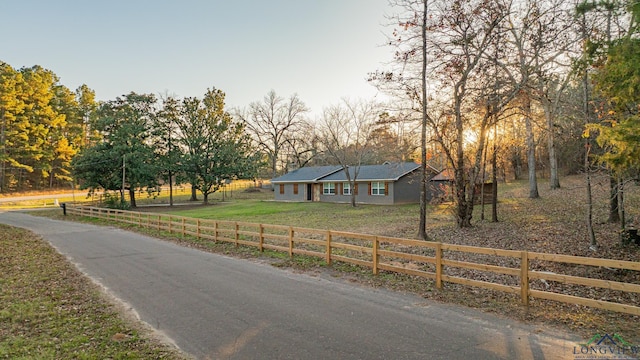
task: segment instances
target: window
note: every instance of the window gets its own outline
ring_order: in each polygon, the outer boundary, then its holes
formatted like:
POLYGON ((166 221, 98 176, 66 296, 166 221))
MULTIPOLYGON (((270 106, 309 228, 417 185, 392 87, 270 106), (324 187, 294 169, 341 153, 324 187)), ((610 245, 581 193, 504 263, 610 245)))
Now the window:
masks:
POLYGON ((279 192, 280 194, 284 194, 284 188, 285 188, 284 184, 280 184, 279 187, 279 192))
POLYGON ((324 183, 323 186, 323 194, 326 195, 334 195, 336 194, 335 189, 335 183, 324 183))
POLYGON ((342 184, 342 194, 345 195, 351 195, 352 193, 350 183, 347 182, 342 184))
POLYGON ((383 182, 372 182, 371 185, 371 195, 380 195, 384 196, 385 194, 385 183, 383 182))
POLYGON ((298 193, 298 184, 294 184, 293 187, 293 192, 296 196, 298 193))

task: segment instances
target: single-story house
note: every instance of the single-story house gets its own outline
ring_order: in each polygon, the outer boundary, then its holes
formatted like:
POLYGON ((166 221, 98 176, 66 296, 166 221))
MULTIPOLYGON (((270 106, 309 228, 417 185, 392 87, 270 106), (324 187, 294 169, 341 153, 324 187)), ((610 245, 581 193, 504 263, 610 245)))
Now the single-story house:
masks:
MULTIPOLYGON (((351 201, 351 193, 355 194, 357 203, 384 204, 418 203, 420 195, 420 165, 412 162, 404 163, 387 163, 380 165, 363 165, 359 167, 355 185, 352 189, 345 172, 341 166, 303 167, 282 176, 271 180, 274 190, 275 200, 286 201, 312 201, 346 203, 351 201)), ((429 186, 428 200, 439 195, 439 186, 429 186)), ((349 166, 350 178, 354 177, 356 168, 349 166)), ((432 176, 436 175, 439 171, 429 166, 432 176)))

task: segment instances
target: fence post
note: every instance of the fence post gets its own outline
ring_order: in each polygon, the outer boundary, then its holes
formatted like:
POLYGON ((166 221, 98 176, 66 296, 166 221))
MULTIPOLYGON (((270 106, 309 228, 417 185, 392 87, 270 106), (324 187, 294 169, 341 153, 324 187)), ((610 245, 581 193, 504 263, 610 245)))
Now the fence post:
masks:
POLYGON ((528 251, 521 251, 521 281, 520 285, 521 289, 521 300, 523 305, 528 307, 529 303, 529 283, 528 270, 529 266, 528 251))
POLYGON ((218 227, 219 225, 217 221, 215 221, 214 224, 214 241, 217 242, 218 240, 218 227))
POLYGON ((435 280, 437 289, 442 289, 442 243, 438 242, 439 243, 436 243, 435 251, 435 255, 436 279, 435 280))
POLYGON ((263 224, 259 224, 259 251, 262 252, 264 251, 263 245, 264 243, 264 226, 263 224))
POLYGON ((331 231, 327 231, 326 236, 326 261, 327 265, 330 265, 331 263, 331 242, 332 238, 331 231))
POLYGON ((379 262, 378 253, 379 241, 378 236, 375 236, 375 237, 372 244, 372 254, 373 270, 373 274, 376 275, 378 274, 378 260, 379 262))
POLYGON ((185 219, 186 218, 182 217, 182 227, 181 231, 182 233, 181 235, 183 239, 185 236, 185 229, 186 231, 185 223, 185 219))
POLYGON ((291 259, 293 256, 293 251, 294 241, 293 243, 294 232, 293 227, 290 226, 289 229, 289 255, 291 259))
POLYGON ((239 246, 238 242, 239 238, 239 226, 238 222, 235 222, 235 234, 234 239, 235 237, 235 244, 237 248, 239 246))
POLYGON ((168 222, 169 220, 168 227, 169 233, 172 234, 172 226, 173 220, 172 222, 172 217, 170 214, 169 217, 168 222))
POLYGON ((196 222, 196 230, 197 238, 200 239, 201 235, 200 223, 200 219, 197 219, 196 222))
POLYGON ((157 218, 157 230, 160 231, 161 229, 161 215, 158 215, 157 218))

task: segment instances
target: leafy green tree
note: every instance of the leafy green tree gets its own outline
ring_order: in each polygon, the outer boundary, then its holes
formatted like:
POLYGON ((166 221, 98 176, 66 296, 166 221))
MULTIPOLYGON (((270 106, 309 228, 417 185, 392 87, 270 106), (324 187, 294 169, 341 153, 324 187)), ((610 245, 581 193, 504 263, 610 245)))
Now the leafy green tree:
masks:
POLYGON ((610 48, 606 63, 598 70, 594 77, 597 90, 609 100, 612 110, 603 115, 606 124, 599 124, 592 127, 600 131, 597 140, 601 146, 605 146, 608 151, 600 157, 615 173, 621 175, 630 170, 640 170, 640 118, 639 114, 640 98, 640 63, 636 60, 640 58, 640 40, 629 36, 617 42, 610 48))
POLYGON ((181 132, 180 142, 187 150, 184 160, 184 170, 191 182, 203 195, 203 203, 208 205, 208 198, 210 194, 215 192, 229 180, 237 178, 254 178, 257 160, 251 154, 250 139, 246 133, 242 123, 235 123, 229 113, 224 110, 225 93, 214 88, 207 91, 203 99, 193 98, 183 99, 182 114, 177 124, 181 132))
POLYGON ((42 178, 47 179, 52 170, 51 165, 56 156, 55 148, 60 137, 55 132, 66 126, 66 117, 54 108, 53 103, 55 96, 54 90, 58 82, 58 78, 54 73, 39 66, 21 69, 25 81, 23 92, 29 95, 25 100, 25 110, 19 117, 24 126, 26 136, 19 137, 16 143, 22 150, 18 158, 26 173, 21 172, 19 179, 19 186, 33 186, 40 187, 42 178))
MULTIPOLYGON (((599 134, 596 140, 604 152, 593 156, 603 162, 611 170, 610 183, 611 192, 609 221, 614 222, 621 219, 621 229, 625 229, 623 196, 624 182, 622 178, 629 167, 625 157, 634 155, 627 145, 632 145, 633 137, 628 137, 627 127, 619 125, 633 119, 637 115, 639 74, 634 58, 625 59, 624 56, 638 56, 636 39, 638 32, 638 18, 640 14, 640 7, 637 1, 602 0, 604 1, 585 1, 577 5, 576 11, 581 19, 584 49, 580 60, 577 65, 582 75, 582 80, 585 91, 584 104, 586 124, 584 135, 588 157, 592 148, 591 134, 592 130, 598 130, 599 134), (595 91, 590 91, 590 79, 595 85, 595 91), (600 123, 594 123, 596 114, 600 123), (591 104, 595 106, 594 111, 590 111, 591 104)), ((591 203, 589 175, 590 158, 585 158, 585 166, 587 177, 588 201, 588 218, 591 223, 591 203)), ((596 249, 596 240, 590 225, 591 248, 596 249)))
POLYGON ((81 149, 82 148, 98 141, 101 137, 97 131, 91 127, 92 120, 95 116, 98 105, 95 99, 95 92, 86 85, 84 84, 76 89, 75 93, 78 106, 78 115, 82 123, 78 124, 81 128, 78 135, 78 130, 73 131, 73 136, 79 136, 73 138, 72 142, 76 144, 80 144, 81 149))
POLYGON ((159 171, 152 141, 158 137, 154 123, 156 99, 154 95, 132 93, 101 104, 97 111, 96 120, 93 126, 103 137, 100 143, 83 151, 73 162, 75 177, 83 182, 81 186, 92 191, 99 188, 106 190, 121 191, 121 200, 124 204, 124 192, 128 190, 132 207, 136 207, 135 195, 136 189, 144 189, 151 193, 156 191, 158 186, 158 175, 159 171))
POLYGON ((161 177, 164 182, 169 184, 169 192, 170 196, 169 203, 171 207, 173 204, 173 191, 174 179, 181 177, 181 172, 183 152, 178 141, 179 130, 178 125, 181 103, 176 99, 172 97, 166 97, 163 101, 162 107, 157 114, 155 127, 157 131, 157 139, 155 143, 156 154, 158 158, 159 172, 161 177))
POLYGON ((59 83, 59 79, 52 71, 36 66, 16 70, 7 64, 0 61, 0 191, 58 186, 70 181, 70 160, 83 144, 76 139, 77 125, 80 120, 78 113, 78 104, 73 93, 59 83))
POLYGON ((122 189, 122 156, 114 149, 112 144, 104 142, 85 149, 78 154, 72 161, 73 176, 79 181, 82 189, 89 189, 90 193, 98 189, 110 190, 117 191, 122 189))
POLYGON ((608 100, 608 111, 601 115, 602 122, 591 124, 587 127, 587 133, 594 129, 598 134, 596 141, 606 152, 596 157, 612 171, 617 180, 617 186, 612 186, 614 195, 616 199, 616 206, 621 229, 625 231, 626 225, 624 200, 624 190, 627 179, 638 176, 640 169, 640 66, 637 60, 640 56, 640 40, 629 36, 615 42, 609 49, 606 61, 594 75, 594 81, 598 92, 608 100))
POLYGON ((15 149, 13 145, 14 138, 17 134, 15 128, 15 124, 18 116, 22 111, 24 104, 18 95, 19 88, 22 82, 22 75, 6 63, 0 61, 0 162, 0 192, 5 192, 8 188, 8 169, 14 165, 18 165, 13 155, 15 149))
POLYGON ((53 86, 53 97, 50 102, 53 109, 64 120, 60 122, 59 126, 51 127, 44 146, 47 150, 45 156, 45 160, 41 162, 43 180, 48 178, 48 186, 52 187, 60 182, 69 184, 72 180, 70 165, 72 158, 79 150, 82 144, 78 141, 81 129, 80 125, 82 120, 79 115, 79 107, 74 93, 64 86, 60 85, 53 86))

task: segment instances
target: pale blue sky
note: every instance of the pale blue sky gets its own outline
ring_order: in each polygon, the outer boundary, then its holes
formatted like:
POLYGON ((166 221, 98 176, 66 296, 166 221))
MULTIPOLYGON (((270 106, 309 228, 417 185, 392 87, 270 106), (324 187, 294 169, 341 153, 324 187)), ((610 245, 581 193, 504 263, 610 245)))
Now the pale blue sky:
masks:
POLYGON ((323 107, 339 102, 341 97, 372 98, 378 93, 366 80, 367 73, 383 68, 392 56, 392 50, 385 46, 385 15, 394 12, 386 0, 223 0, 56 0, 0 0, 0 59, 17 68, 39 64, 60 76, 61 83, 73 90, 83 83, 94 89, 99 100, 108 100, 131 91, 157 94, 166 92, 179 96, 202 96, 208 87, 215 87, 227 93, 227 107, 244 107, 253 101, 260 101, 271 88, 285 98, 296 92, 312 110, 314 116, 319 115, 323 107))

